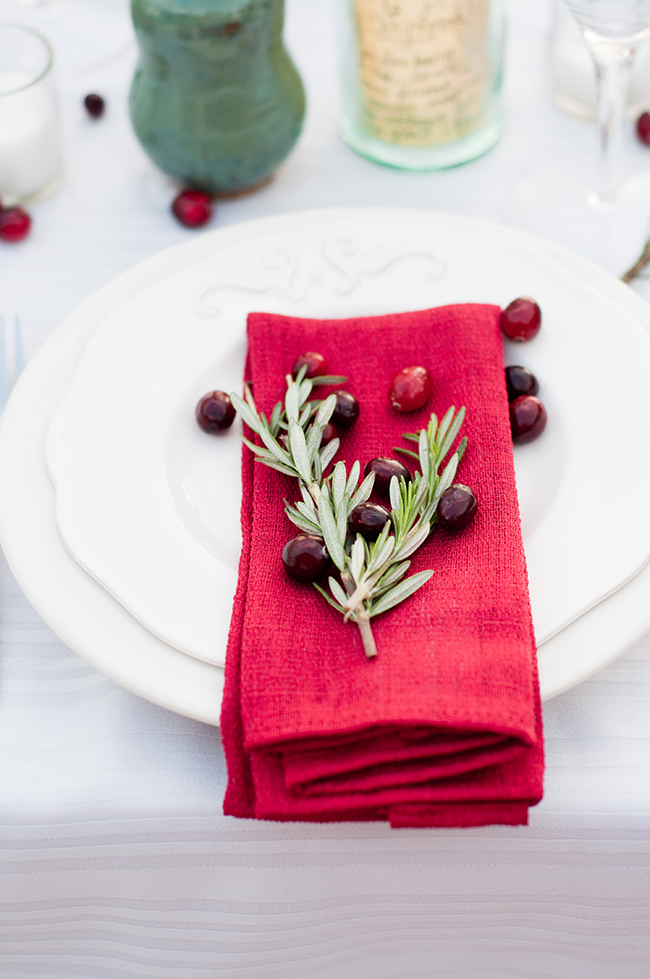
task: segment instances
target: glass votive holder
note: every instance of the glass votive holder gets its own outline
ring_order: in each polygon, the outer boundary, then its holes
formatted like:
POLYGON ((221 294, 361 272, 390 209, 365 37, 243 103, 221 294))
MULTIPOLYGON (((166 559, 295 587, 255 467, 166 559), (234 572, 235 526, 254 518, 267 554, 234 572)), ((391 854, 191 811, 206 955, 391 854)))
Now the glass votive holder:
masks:
POLYGON ((505 0, 398 0, 339 0, 341 49, 341 108, 338 128, 343 139, 358 153, 384 165, 413 170, 433 170, 455 166, 480 156, 496 143, 503 131, 502 80, 505 0))
POLYGON ((0 200, 6 205, 46 196, 57 188, 62 178, 62 153, 58 109, 52 76, 53 52, 47 40, 32 28, 11 24, 0 24, 0 200))

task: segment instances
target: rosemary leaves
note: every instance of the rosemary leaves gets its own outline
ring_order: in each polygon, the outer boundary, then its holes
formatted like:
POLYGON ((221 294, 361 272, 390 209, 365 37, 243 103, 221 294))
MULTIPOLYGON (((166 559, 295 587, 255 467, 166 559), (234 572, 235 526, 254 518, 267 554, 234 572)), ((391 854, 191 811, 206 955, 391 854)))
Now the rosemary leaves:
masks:
POLYGON ((248 387, 243 398, 232 392, 232 403, 251 430, 259 436, 260 446, 243 437, 257 461, 298 481, 301 499, 293 503, 284 500, 287 517, 301 532, 322 538, 339 577, 328 576, 328 590, 314 581, 314 587, 338 613, 358 626, 367 658, 374 658, 377 653, 370 620, 409 598, 430 579, 433 569, 408 575, 412 555, 425 543, 432 531, 440 498, 451 486, 468 441, 464 437, 450 456, 465 417, 465 409, 449 408, 440 422, 433 413, 426 428, 416 433, 408 433, 403 437, 416 444, 416 450, 401 448, 397 450, 418 460, 419 470, 410 481, 394 475, 390 483, 390 518, 374 542, 350 531, 348 521, 353 510, 370 499, 375 479, 374 471, 361 480, 361 463, 355 460, 348 473, 345 463, 338 460, 326 476, 340 446, 338 437, 322 446, 323 433, 337 404, 334 393, 322 400, 308 401, 315 385, 341 384, 346 378, 328 376, 305 378, 306 366, 294 377, 286 375, 287 390, 284 401, 276 404, 269 419, 258 410, 248 387))

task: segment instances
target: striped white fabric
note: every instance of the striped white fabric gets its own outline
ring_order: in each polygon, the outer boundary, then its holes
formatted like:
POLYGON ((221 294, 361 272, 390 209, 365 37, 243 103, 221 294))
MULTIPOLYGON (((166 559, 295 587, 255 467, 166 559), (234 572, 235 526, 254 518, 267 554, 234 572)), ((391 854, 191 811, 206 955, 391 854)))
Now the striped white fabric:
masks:
MULTIPOLYGON (((274 824, 231 820, 220 815, 225 773, 218 731, 151 705, 113 684, 68 650, 33 612, 4 563, 0 567, 0 974, 3 979, 227 979, 647 979, 650 960, 650 636, 599 676, 545 706, 548 763, 546 796, 527 828, 391 832, 383 826, 274 824)), ((22 246, 1 249, 1 303, 5 312, 21 311, 28 353, 91 291, 130 264, 190 235, 167 216, 169 186, 150 168, 129 129, 125 103, 134 52, 87 68, 89 12, 101 16, 102 36, 113 28, 118 51, 128 33, 126 0, 68 0, 47 17, 37 8, 0 0, 0 19, 34 23, 54 38, 58 53, 69 167, 68 184, 58 196, 33 208, 35 232, 22 246), (108 112, 98 124, 85 119, 79 101, 91 89, 106 95, 108 112)), ((331 204, 420 204, 494 219, 511 182, 540 158, 590 145, 591 128, 559 114, 548 104, 545 69, 548 3, 511 2, 509 131, 500 146, 479 162, 444 174, 409 175, 369 165, 343 146, 335 135, 335 49, 332 0, 287 0, 287 34, 308 89, 310 110, 304 138, 271 187, 256 196, 220 206, 216 222, 223 224, 285 210, 331 204)))
POLYGON ((3 562, 1 606, 3 633, 0 709, 0 974, 9 977, 167 977, 181 979, 322 977, 326 979, 452 979, 548 979, 645 979, 650 958, 650 637, 597 677, 545 706, 548 759, 547 794, 527 828, 395 832, 372 824, 319 826, 241 821, 219 816, 226 771, 217 730, 150 705, 99 675, 66 648, 35 615, 3 562))

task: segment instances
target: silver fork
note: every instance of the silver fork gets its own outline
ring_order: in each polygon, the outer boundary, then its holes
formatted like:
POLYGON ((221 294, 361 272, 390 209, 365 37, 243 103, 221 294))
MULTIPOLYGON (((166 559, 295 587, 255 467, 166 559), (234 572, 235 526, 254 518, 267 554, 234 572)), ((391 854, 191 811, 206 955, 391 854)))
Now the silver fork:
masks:
POLYGON ((13 388, 24 367, 25 362, 23 338, 18 313, 14 318, 13 345, 13 368, 10 372, 7 354, 5 324, 4 314, 0 314, 0 415, 3 411, 10 392, 13 388))

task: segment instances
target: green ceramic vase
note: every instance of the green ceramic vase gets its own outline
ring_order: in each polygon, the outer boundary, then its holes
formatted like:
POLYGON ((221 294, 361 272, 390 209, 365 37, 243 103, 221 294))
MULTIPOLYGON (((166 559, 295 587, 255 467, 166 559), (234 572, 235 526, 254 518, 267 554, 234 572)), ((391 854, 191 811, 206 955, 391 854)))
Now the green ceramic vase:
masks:
POLYGON ((306 102, 301 79, 282 42, 284 0, 131 0, 132 15, 141 55, 131 88, 130 111, 135 132, 146 153, 159 168, 182 183, 217 195, 244 192, 264 182, 287 156, 301 132, 306 102))

